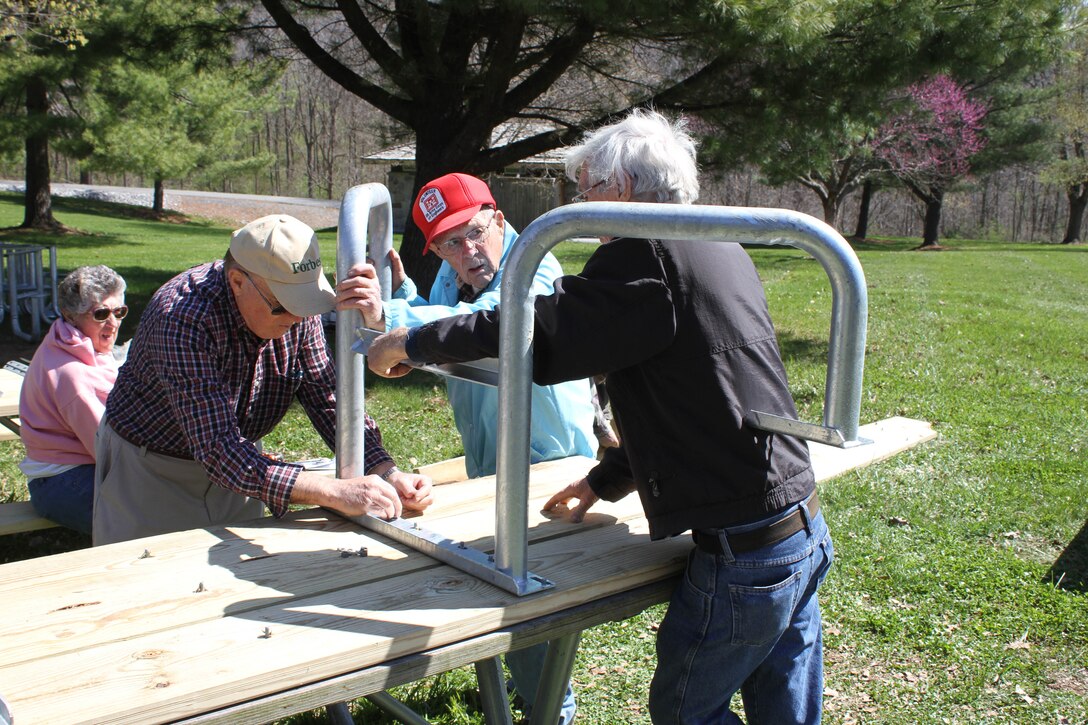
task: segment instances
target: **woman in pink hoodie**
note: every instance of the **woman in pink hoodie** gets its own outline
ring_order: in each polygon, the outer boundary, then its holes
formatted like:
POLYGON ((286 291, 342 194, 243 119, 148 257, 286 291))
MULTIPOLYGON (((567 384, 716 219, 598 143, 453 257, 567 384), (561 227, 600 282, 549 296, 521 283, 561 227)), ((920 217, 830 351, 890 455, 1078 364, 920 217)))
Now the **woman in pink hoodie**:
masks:
POLYGON ((128 310, 124 300, 125 281, 108 266, 81 266, 67 275, 58 286, 58 304, 62 317, 53 323, 31 361, 21 391, 19 414, 26 456, 19 466, 27 477, 31 502, 40 515, 70 528, 90 534, 93 504, 95 435, 117 375, 118 364, 113 353, 120 325, 128 310))

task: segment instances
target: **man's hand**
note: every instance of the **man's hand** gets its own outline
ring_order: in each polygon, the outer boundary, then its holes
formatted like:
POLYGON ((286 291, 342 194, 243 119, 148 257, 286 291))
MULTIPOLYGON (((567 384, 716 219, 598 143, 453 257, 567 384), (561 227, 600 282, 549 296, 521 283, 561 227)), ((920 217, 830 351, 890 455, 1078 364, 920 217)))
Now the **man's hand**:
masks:
POLYGON ((399 470, 388 476, 389 482, 393 484, 399 495, 406 510, 421 512, 433 503, 432 482, 429 477, 421 474, 410 473, 399 470))
POLYGON ((391 294, 395 293, 401 286, 407 277, 405 273, 403 263, 398 252, 392 248, 389 250, 388 257, 390 262, 391 282, 391 294))
POLYGON ((352 478, 330 478, 311 472, 303 471, 299 475, 292 490, 291 503, 317 505, 332 509, 349 516, 370 515, 387 520, 399 517, 402 512, 402 502, 395 487, 375 474, 352 478))
POLYGON ((582 522, 586 513, 599 499, 590 486, 587 478, 582 478, 566 487, 549 499, 542 509, 542 513, 553 515, 561 514, 557 509, 561 506, 566 506, 571 499, 575 499, 579 501, 578 505, 569 511, 569 520, 574 523, 582 522))
MULTIPOLYGON (((355 309, 362 315, 365 325, 371 329, 384 330, 385 326, 380 286, 375 268, 371 263, 355 264, 349 271, 346 278, 337 282, 335 289, 336 295, 336 308, 339 313, 355 309)), ((403 266, 400 265, 401 282, 403 280, 403 266)))
POLYGON ((405 327, 399 327, 387 333, 378 336, 371 344, 366 356, 368 367, 376 374, 389 378, 401 377, 411 371, 411 367, 402 363, 408 358, 405 349, 409 328, 405 327))

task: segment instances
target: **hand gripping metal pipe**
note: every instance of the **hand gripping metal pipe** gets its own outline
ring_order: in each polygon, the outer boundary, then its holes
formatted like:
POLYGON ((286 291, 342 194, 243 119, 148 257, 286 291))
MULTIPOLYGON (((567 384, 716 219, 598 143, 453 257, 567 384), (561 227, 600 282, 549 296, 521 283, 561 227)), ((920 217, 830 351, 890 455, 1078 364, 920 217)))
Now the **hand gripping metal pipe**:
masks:
MULTIPOLYGON (((365 359, 352 351, 365 352, 365 347, 352 346, 357 338, 370 339, 377 333, 362 327, 362 317, 353 312, 338 314, 336 327, 337 407, 336 471, 338 479, 365 475, 365 420, 364 385, 365 359)), ((338 232, 337 279, 344 279, 351 267, 370 258, 376 266, 384 300, 391 296, 391 272, 388 262, 388 253, 392 246, 392 213, 389 192, 382 184, 366 184, 349 189, 341 204, 338 232)), ((545 579, 524 574, 518 582, 496 567, 494 557, 402 518, 388 521, 365 515, 345 517, 352 521, 506 590, 519 594, 528 594, 554 585, 545 579)))
MULTIPOLYGON (((353 265, 367 261, 368 238, 370 242, 370 255, 377 269, 383 296, 387 300, 390 294, 391 276, 387 255, 392 246, 392 206, 388 189, 381 184, 371 183, 350 188, 341 203, 338 226, 336 280, 345 279, 353 265)), ((336 398, 337 402, 336 474, 339 479, 365 475, 364 437, 365 427, 364 381, 365 361, 362 356, 353 354, 351 348, 356 338, 355 329, 361 325, 361 317, 353 312, 337 314, 335 355, 337 368, 336 398)))
POLYGON ((545 254, 560 241, 580 236, 599 236, 649 238, 794 246, 809 253, 822 264, 831 281, 833 297, 823 427, 752 410, 748 415, 752 426, 844 447, 857 444, 867 317, 867 290, 859 261, 847 242, 830 226, 810 216, 790 210, 639 203, 593 202, 555 208, 529 224, 519 237, 507 263, 501 290, 500 345, 498 394, 499 412, 497 460, 496 539, 496 566, 517 581, 527 580, 527 510, 529 454, 525 441, 529 440, 534 296, 530 291, 534 274, 545 254))

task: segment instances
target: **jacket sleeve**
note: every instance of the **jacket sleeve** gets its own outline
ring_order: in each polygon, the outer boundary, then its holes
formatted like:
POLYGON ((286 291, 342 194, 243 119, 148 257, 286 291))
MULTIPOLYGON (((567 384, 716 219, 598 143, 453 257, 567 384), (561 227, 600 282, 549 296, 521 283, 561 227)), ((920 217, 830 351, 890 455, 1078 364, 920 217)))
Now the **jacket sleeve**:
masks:
MULTIPOLYGON (((676 331, 671 291, 654 244, 646 240, 621 239, 601 246, 591 257, 581 274, 557 278, 553 294, 536 297, 533 349, 533 382, 544 385, 611 372, 637 363, 667 347, 676 331)), ((413 336, 413 351, 417 362, 456 362, 497 356, 499 347, 499 311, 495 309, 441 320, 422 326, 413 336)))
MULTIPOLYGON (((400 298, 402 294, 400 289, 395 298, 384 303, 384 309, 387 331, 401 326, 414 327, 455 315, 464 315, 497 308, 501 300, 501 284, 503 269, 499 270, 489 288, 470 302, 458 301, 455 289, 445 290, 446 285, 455 285, 455 276, 445 264, 432 287, 429 299, 421 297, 417 294, 400 298)), ((553 255, 549 254, 542 260, 535 274, 531 289, 534 295, 546 295, 552 293, 554 280, 562 275, 562 268, 553 255)), ((405 289, 409 279, 401 287, 405 289)))

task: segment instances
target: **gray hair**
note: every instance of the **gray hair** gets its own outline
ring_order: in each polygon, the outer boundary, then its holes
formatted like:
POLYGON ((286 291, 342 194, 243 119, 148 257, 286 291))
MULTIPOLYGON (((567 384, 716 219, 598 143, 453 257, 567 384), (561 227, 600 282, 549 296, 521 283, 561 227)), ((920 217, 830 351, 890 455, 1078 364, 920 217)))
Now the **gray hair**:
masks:
POLYGON ((686 130, 686 122, 682 119, 672 122, 656 111, 636 108, 621 121, 587 134, 582 144, 569 150, 565 159, 567 175, 576 182, 584 166, 590 183, 613 182, 622 193, 631 184, 631 200, 640 201, 691 204, 699 197, 698 171, 696 163, 696 144, 686 130))
POLYGON ((71 321, 77 316, 91 310, 107 297, 116 294, 123 294, 126 288, 126 283, 120 275, 104 264, 94 266, 82 266, 73 270, 58 284, 57 293, 58 306, 64 319, 71 321))

